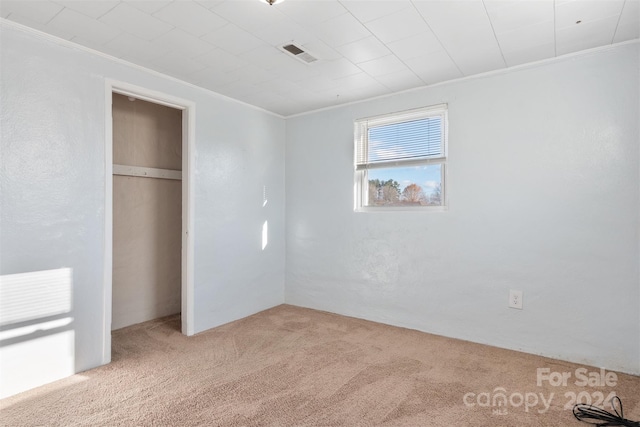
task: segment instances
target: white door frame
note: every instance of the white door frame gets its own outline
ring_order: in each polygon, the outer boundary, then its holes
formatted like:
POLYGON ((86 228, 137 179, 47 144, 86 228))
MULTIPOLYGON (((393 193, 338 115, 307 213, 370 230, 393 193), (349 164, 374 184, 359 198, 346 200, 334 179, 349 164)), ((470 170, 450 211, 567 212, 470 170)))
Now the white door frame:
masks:
POLYGON ((113 160, 112 93, 116 93, 182 110, 182 254, 181 303, 182 333, 189 336, 194 334, 194 299, 193 264, 194 242, 193 232, 194 202, 195 137, 195 103, 141 87, 118 81, 107 79, 105 87, 105 223, 104 265, 103 352, 102 360, 104 364, 111 362, 112 283, 113 217, 113 186, 112 182, 113 160))

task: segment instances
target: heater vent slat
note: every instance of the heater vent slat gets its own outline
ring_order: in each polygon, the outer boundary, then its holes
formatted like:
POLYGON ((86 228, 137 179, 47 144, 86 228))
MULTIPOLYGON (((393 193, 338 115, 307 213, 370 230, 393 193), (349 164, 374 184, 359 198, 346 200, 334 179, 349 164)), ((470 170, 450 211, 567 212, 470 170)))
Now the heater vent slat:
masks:
POLYGON ((318 60, 318 59, 308 52, 304 50, 301 46, 291 43, 281 46, 281 50, 290 54, 295 58, 306 64, 310 64, 318 60))
POLYGON ((297 57, 303 60, 304 62, 309 63, 317 61, 317 58, 313 57, 313 56, 306 52, 300 53, 297 57))
POLYGON ((304 51, 304 50, 292 44, 287 45, 283 46, 283 50, 284 49, 294 55, 298 55, 305 52, 304 51))

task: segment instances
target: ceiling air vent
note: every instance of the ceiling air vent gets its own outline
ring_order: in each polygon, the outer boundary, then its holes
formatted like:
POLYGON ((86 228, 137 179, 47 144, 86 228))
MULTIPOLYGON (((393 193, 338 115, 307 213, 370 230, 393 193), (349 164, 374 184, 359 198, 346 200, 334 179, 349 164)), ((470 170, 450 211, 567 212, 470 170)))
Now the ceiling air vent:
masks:
POLYGON ((281 49, 286 52, 289 53, 302 62, 309 64, 319 60, 308 52, 303 49, 299 46, 295 44, 287 44, 281 47, 281 49))

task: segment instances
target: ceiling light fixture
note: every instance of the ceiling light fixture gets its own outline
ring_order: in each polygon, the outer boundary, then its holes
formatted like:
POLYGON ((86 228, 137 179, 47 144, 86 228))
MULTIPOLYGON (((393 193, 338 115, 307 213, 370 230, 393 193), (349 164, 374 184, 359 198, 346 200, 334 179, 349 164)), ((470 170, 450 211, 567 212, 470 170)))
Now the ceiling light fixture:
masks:
POLYGON ((281 3, 285 0, 260 0, 267 3, 272 6, 272 5, 281 3))

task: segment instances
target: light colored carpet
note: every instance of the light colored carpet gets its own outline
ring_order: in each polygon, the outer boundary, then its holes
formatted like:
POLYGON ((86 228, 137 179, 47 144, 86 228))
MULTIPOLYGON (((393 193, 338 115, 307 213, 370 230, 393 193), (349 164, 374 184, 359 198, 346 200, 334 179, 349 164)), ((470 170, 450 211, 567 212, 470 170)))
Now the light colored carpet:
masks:
MULTIPOLYGON (((573 418, 571 411, 563 407, 571 401, 571 393, 597 398, 615 391, 622 400, 627 418, 640 420, 640 377, 618 374, 615 387, 577 386, 575 371, 583 366, 308 309, 283 305, 191 337, 181 336, 179 316, 171 316, 113 332, 113 363, 0 401, 0 424, 5 426, 379 426, 588 426, 573 418), (571 372, 567 385, 537 384, 537 368, 548 368, 550 373, 571 372), (491 406, 495 396, 503 392, 507 397, 506 404, 491 406), (550 405, 546 411, 541 397, 550 405)), ((585 367, 589 373, 600 372, 595 368, 585 367)))

